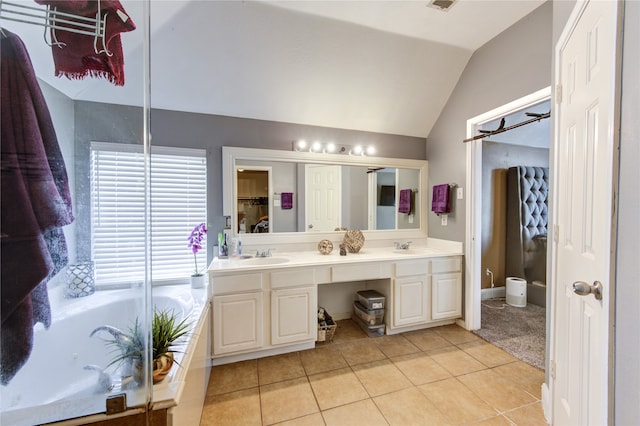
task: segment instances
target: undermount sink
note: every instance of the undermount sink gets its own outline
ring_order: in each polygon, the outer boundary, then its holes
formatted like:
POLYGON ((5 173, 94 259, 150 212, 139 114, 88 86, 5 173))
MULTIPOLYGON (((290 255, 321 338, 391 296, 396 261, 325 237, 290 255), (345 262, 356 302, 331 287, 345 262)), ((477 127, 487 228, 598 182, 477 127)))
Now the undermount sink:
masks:
POLYGON ((289 258, 277 257, 257 257, 249 259, 242 260, 242 265, 272 265, 285 263, 289 262, 289 258))

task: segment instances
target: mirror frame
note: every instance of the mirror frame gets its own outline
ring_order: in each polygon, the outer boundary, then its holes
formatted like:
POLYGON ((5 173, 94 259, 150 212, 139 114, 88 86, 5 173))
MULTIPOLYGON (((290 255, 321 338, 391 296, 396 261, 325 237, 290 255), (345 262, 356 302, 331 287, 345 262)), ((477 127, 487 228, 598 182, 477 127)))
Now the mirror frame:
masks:
MULTIPOLYGON (((346 155, 262 149, 232 147, 222 146, 223 215, 231 217, 231 233, 236 236, 237 220, 235 202, 237 191, 235 173, 237 160, 265 161, 322 164, 332 164, 416 169, 420 170, 420 179, 418 191, 420 206, 419 218, 421 227, 412 229, 378 230, 362 230, 367 240, 408 239, 427 238, 428 204, 428 160, 403 159, 367 156, 352 156, 346 155)), ((242 234, 243 244, 260 245, 295 243, 316 243, 323 239, 337 240, 344 231, 332 231, 328 232, 287 232, 256 234, 248 233, 242 234)))

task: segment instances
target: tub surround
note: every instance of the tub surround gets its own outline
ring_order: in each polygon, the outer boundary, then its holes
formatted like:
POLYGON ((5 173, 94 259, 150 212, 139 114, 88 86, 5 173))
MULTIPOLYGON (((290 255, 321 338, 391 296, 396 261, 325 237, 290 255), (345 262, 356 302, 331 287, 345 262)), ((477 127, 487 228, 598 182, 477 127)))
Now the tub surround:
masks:
POLYGON ((327 255, 323 255, 317 251, 298 251, 283 248, 273 252, 272 257, 214 259, 209 268, 213 323, 213 364, 216 365, 313 348, 317 337, 317 306, 336 306, 337 311, 328 310, 337 319, 348 318, 355 295, 352 289, 374 289, 386 296, 385 317, 386 335, 452 323, 462 316, 462 243, 426 239, 405 250, 396 250, 392 241, 377 247, 365 247, 359 252, 340 257, 338 249, 327 255))

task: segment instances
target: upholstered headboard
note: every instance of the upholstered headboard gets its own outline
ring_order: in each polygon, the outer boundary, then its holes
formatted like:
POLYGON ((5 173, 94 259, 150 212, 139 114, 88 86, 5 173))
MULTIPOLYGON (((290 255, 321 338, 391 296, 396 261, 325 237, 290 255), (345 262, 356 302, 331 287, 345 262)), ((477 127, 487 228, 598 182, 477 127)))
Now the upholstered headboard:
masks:
POLYGON ((546 271, 546 242, 548 215, 548 202, 549 172, 547 167, 538 167, 519 166, 509 168, 507 172, 507 207, 506 276, 514 276, 524 278, 529 282, 536 280, 545 281, 546 271))

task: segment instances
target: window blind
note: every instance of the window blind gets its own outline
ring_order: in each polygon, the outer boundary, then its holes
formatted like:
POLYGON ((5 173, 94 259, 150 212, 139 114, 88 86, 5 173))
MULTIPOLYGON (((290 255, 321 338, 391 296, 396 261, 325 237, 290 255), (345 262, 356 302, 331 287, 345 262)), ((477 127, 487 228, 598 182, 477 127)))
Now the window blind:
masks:
MULTIPOLYGON (((144 280, 145 263, 145 163, 141 145, 133 145, 93 142, 91 146, 91 193, 92 257, 94 261, 97 285, 125 284, 144 280)), ((196 225, 206 221, 206 151, 180 148, 153 147, 150 156, 150 219, 151 277, 154 282, 165 281, 185 282, 195 271, 194 253, 187 246, 189 234, 196 225)), ((206 268, 206 250, 202 249, 197 255, 198 270, 206 268)))

